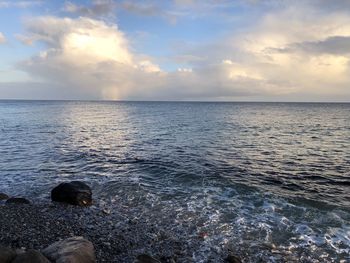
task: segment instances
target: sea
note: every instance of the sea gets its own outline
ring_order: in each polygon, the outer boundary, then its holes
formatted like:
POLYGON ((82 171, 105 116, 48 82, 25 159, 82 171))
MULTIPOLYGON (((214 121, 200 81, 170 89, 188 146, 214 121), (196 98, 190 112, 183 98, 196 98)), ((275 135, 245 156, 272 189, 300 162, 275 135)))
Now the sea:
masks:
POLYGON ((49 202, 52 187, 63 181, 82 180, 92 186, 95 200, 102 200, 113 209, 113 201, 123 196, 135 207, 156 214, 162 224, 171 226, 173 230, 192 229, 194 239, 197 234, 204 239, 202 248, 193 256, 199 258, 212 249, 220 250, 229 245, 239 254, 243 254, 253 262, 285 262, 288 257, 298 258, 302 262, 350 262, 350 104, 342 103, 189 102, 38 101, 1 100, 0 105, 0 191, 15 196, 22 196, 35 200, 49 202))

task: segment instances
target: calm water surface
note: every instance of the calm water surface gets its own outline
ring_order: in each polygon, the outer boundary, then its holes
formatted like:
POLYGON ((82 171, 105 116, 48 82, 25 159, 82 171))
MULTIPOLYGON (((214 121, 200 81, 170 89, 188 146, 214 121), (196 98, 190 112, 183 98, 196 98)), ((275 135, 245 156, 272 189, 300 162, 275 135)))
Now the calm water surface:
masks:
POLYGON ((0 191, 45 200, 52 186, 62 181, 76 179, 88 181, 93 187, 98 199, 108 200, 111 207, 115 198, 123 196, 132 204, 150 211, 164 215, 164 224, 172 224, 179 229, 187 224, 192 224, 209 234, 202 252, 206 254, 209 247, 221 248, 231 242, 252 254, 252 261, 259 259, 279 262, 289 254, 308 262, 349 262, 350 244, 350 104, 241 103, 101 102, 8 101, 0 101, 0 191))

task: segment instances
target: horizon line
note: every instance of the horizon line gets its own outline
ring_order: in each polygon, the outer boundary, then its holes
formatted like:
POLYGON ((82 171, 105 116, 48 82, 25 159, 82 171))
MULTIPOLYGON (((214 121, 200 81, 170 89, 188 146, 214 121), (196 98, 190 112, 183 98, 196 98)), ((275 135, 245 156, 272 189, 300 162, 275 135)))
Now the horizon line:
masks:
POLYGON ((8 99, 1 99, 0 97, 0 102, 5 101, 21 101, 25 102, 26 101, 31 102, 29 101, 58 102, 113 102, 158 102, 186 103, 313 103, 318 104, 316 103, 323 104, 329 103, 338 104, 346 104, 350 103, 350 101, 267 101, 236 101, 232 100, 232 101, 227 100, 227 101, 205 100, 116 100, 94 99, 12 99, 14 98, 8 99))

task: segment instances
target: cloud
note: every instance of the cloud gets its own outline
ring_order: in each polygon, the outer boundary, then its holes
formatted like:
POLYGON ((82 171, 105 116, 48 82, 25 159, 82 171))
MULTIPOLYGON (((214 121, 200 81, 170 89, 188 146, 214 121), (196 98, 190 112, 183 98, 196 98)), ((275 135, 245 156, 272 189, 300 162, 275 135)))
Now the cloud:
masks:
MULTIPOLYGON (((24 82, 0 82, 0 91, 2 99, 29 99, 33 100, 42 99, 84 99, 81 93, 75 92, 75 90, 63 90, 62 87, 54 85, 55 84, 50 83, 50 89, 47 88, 48 83, 38 82, 33 81, 31 82, 26 81, 24 82)), ((84 97, 87 99, 89 97, 84 97)))
MULTIPOLYGON (((254 80, 254 89, 250 85, 245 85, 246 90, 252 91, 253 98, 262 97, 268 100, 280 99, 287 100, 294 98, 309 100, 329 100, 333 98, 350 99, 350 59, 349 55, 350 21, 350 15, 338 12, 325 13, 305 7, 291 6, 282 10, 269 12, 260 19, 257 24, 238 33, 216 41, 210 44, 198 45, 189 48, 182 51, 184 56, 189 54, 193 57, 202 58, 191 62, 197 68, 206 67, 207 64, 220 61, 231 69, 226 73, 238 79, 249 78, 254 80)), ((232 89, 237 88, 237 83, 232 83, 232 89)))
POLYGON ((139 16, 152 17, 159 17, 163 18, 172 24, 176 24, 178 17, 178 15, 172 12, 163 9, 160 5, 153 3, 141 2, 129 1, 125 1, 120 4, 121 8, 127 12, 135 14, 139 16))
POLYGON ((23 44, 28 46, 32 46, 33 44, 37 39, 33 36, 31 36, 31 37, 19 34, 17 34, 16 33, 15 38, 23 44))
POLYGON ((115 2, 112 0, 93 0, 91 4, 87 6, 74 4, 74 3, 69 1, 65 2, 63 9, 63 11, 70 13, 75 13, 82 16, 93 17, 99 17, 113 14, 117 6, 115 2))
POLYGON ((9 8, 13 7, 20 8, 26 8, 37 5, 41 5, 42 3, 42 1, 0 1, 0 8, 9 8))
POLYGON ((97 98, 104 94, 109 94, 108 88, 119 87, 114 93, 122 92, 124 87, 128 85, 124 75, 128 75, 136 70, 147 70, 152 64, 146 65, 142 65, 142 69, 138 69, 138 65, 134 63, 134 59, 128 48, 128 43, 123 33, 115 25, 108 25, 104 22, 83 17, 77 19, 50 17, 39 17, 27 21, 27 29, 30 33, 28 37, 37 41, 41 41, 47 45, 47 49, 43 51, 37 56, 20 63, 20 67, 32 75, 45 81, 58 84, 63 83, 63 87, 80 90, 81 94, 97 98))
POLYGON ((209 44, 197 44, 181 47, 169 59, 178 65, 176 71, 166 71, 156 63, 157 59, 147 55, 137 53, 129 42, 125 34, 114 24, 87 17, 71 18, 62 18, 50 16, 32 18, 26 21, 27 34, 22 39, 34 43, 38 41, 46 45, 41 53, 18 64, 19 68, 27 73, 38 82, 45 83, 48 90, 53 89, 52 94, 72 94, 73 98, 96 99, 178 100, 229 100, 233 99, 258 100, 350 100, 350 62, 348 45, 350 36, 350 16, 342 12, 325 13, 306 6, 297 5, 268 12, 253 25, 225 37, 215 39, 209 44))
POLYGON ((294 43, 289 45, 285 48, 275 49, 275 51, 279 51, 282 53, 286 52, 290 53, 300 51, 304 52, 308 54, 325 54, 342 55, 346 55, 350 54, 350 36, 331 36, 324 40, 316 41, 307 41, 299 43, 294 43))
POLYGON ((194 5, 196 1, 194 0, 174 0, 174 3, 177 5, 186 5, 184 6, 190 5, 194 5))
POLYGON ((135 15, 146 17, 159 17, 163 18, 172 24, 175 24, 177 21, 177 15, 174 14, 163 9, 159 3, 143 1, 125 1, 103 0, 93 0, 90 4, 86 5, 78 5, 71 1, 66 1, 62 9, 65 13, 77 14, 81 16, 93 18, 103 18, 114 17, 115 13, 121 10, 131 13, 135 15))
POLYGON ((81 94, 82 98, 105 99, 182 99, 215 98, 227 96, 237 96, 254 94, 266 84, 249 76, 249 72, 245 73, 245 69, 239 69, 239 73, 234 74, 230 71, 237 65, 212 64, 189 70, 185 69, 173 72, 165 72, 147 56, 140 54, 133 53, 125 36, 116 25, 88 18, 81 17, 76 19, 47 16, 29 19, 26 23, 28 33, 27 37, 46 44, 47 48, 38 55, 19 63, 18 67, 31 75, 33 79, 49 83, 48 88, 52 85, 61 89, 64 94, 69 93, 69 89, 76 94, 81 94), (248 90, 244 89, 246 85, 255 86, 248 90))
POLYGON ((2 44, 6 42, 6 37, 2 34, 4 33, 0 32, 0 44, 2 44))
POLYGON ((242 47, 244 52, 250 55, 245 64, 256 71, 266 79, 279 82, 281 88, 290 86, 289 93, 299 94, 300 97, 307 96, 310 98, 322 94, 326 97, 336 94, 342 94, 349 98, 350 92, 348 85, 350 84, 349 71, 349 57, 345 55, 348 51, 346 44, 350 35, 349 16, 333 15, 319 16, 311 13, 304 17, 306 11, 289 10, 279 14, 271 15, 266 17, 259 28, 254 32, 245 36, 245 40, 237 42, 240 47, 242 47), (288 52, 280 52, 284 50, 288 52))
POLYGON ((135 4, 134 2, 128 1, 124 1, 121 5, 124 10, 134 13, 138 15, 147 16, 154 16, 159 15, 162 11, 157 5, 153 4, 143 4, 139 3, 135 4))

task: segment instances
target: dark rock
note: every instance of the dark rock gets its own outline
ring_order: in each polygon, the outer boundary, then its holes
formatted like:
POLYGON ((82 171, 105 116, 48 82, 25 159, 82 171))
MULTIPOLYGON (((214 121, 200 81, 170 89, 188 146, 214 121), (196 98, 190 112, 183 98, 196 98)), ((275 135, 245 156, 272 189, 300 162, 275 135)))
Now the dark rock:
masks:
POLYGON ((89 241, 81 237, 72 237, 70 238, 56 242, 43 250, 43 254, 50 260, 54 262, 65 263, 96 263, 94 248, 93 244, 89 241))
POLYGON ((73 181, 69 183, 62 183, 56 187, 51 191, 51 197, 52 201, 62 202, 74 205, 84 206, 88 206, 92 204, 92 192, 90 187, 84 183, 79 181, 73 181))
POLYGON ((175 259, 171 257, 161 257, 160 260, 161 263, 176 263, 175 259))
POLYGON ((228 256, 225 260, 225 262, 230 263, 242 263, 241 259, 237 256, 235 255, 228 255, 228 256))
POLYGON ((161 263, 160 261, 150 256, 145 254, 142 254, 138 256, 137 257, 136 263, 161 263))
POLYGON ((15 251, 11 249, 6 247, 0 246, 0 262, 3 263, 8 263, 12 262, 12 260, 16 257, 16 253, 15 251))
POLYGON ((15 197, 7 199, 6 204, 30 204, 30 201, 24 198, 18 197, 15 197))
POLYGON ((20 254, 18 254, 12 262, 13 263, 50 263, 50 261, 39 252, 36 250, 28 250, 27 252, 20 254))
POLYGON ((9 199, 9 196, 3 193, 0 193, 0 200, 5 200, 9 199))

